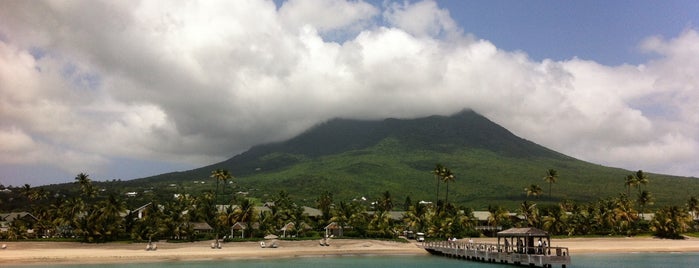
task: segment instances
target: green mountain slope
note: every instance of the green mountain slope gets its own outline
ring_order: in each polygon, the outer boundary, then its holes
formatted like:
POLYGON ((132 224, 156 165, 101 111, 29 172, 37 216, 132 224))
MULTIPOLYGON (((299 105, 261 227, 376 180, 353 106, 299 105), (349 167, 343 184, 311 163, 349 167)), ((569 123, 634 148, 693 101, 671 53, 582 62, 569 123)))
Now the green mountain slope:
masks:
MULTIPOLYGON (((291 197, 311 206, 324 190, 333 193, 336 201, 365 197, 371 200, 378 197, 381 192, 390 191, 396 204, 401 204, 407 195, 414 201, 419 200, 434 201, 437 197, 437 184, 431 172, 436 163, 444 164, 456 174, 456 181, 449 185, 449 201, 481 210, 489 205, 502 205, 512 208, 526 198, 524 188, 537 183, 545 192, 539 202, 555 202, 565 199, 580 201, 592 201, 625 192, 624 179, 631 171, 601 166, 574 159, 518 137, 473 111, 466 110, 451 116, 433 116, 416 119, 391 119, 372 121, 337 119, 321 124, 296 137, 284 142, 256 146, 243 153, 223 162, 184 172, 171 173, 125 182, 130 186, 147 185, 156 188, 173 184, 193 192, 211 188, 211 185, 193 185, 193 181, 214 181, 208 178, 212 169, 228 169, 236 178, 235 191, 243 191, 264 201, 284 189, 291 197), (542 180, 548 168, 556 169, 559 174, 559 181, 552 186, 552 198, 548 197, 548 184, 542 180)), ((656 205, 682 204, 692 195, 698 195, 699 180, 694 179, 650 174, 651 182, 647 187, 656 198, 656 205)), ((440 184, 440 198, 444 199, 446 184, 440 184)))

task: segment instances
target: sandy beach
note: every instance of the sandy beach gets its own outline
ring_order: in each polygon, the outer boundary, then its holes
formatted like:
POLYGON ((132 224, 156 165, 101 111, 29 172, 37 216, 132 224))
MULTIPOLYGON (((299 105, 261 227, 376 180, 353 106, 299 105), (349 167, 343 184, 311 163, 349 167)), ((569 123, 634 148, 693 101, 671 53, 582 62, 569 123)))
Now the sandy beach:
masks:
MULTIPOLYGON (((121 243, 89 244, 70 242, 1 242, 8 247, 0 252, 0 264, 41 264, 128 263, 188 260, 252 259, 261 258, 283 258, 325 256, 354 255, 427 255, 416 243, 403 243, 373 240, 335 239, 330 246, 319 246, 318 241, 278 241, 279 248, 261 248, 258 242, 224 243, 222 249, 210 249, 211 241, 188 243, 157 243, 157 251, 145 251, 145 243, 121 243)), ((610 253, 655 252, 699 252, 699 239, 691 238, 684 240, 671 240, 648 237, 635 237, 633 238, 584 238, 552 239, 552 246, 568 247, 572 255, 600 252, 610 253)), ((474 242, 492 243, 497 241, 493 238, 478 238, 474 242)))

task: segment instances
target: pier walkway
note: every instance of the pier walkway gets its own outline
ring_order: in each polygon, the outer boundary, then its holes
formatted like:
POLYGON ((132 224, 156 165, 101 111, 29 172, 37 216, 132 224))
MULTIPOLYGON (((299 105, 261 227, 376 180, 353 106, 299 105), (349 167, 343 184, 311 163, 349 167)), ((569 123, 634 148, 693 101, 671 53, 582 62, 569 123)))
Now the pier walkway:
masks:
POLYGON ((474 261, 534 266, 545 267, 553 267, 553 265, 560 265, 564 268, 571 263, 569 252, 567 247, 550 247, 550 239, 545 232, 539 233, 537 229, 525 228, 517 228, 504 231, 498 233, 498 243, 476 243, 444 241, 422 243, 421 247, 432 254, 461 259, 474 261), (534 241, 538 238, 542 242, 541 238, 546 238, 546 241, 540 245, 534 245, 534 241), (502 237, 504 242, 500 243, 502 237))

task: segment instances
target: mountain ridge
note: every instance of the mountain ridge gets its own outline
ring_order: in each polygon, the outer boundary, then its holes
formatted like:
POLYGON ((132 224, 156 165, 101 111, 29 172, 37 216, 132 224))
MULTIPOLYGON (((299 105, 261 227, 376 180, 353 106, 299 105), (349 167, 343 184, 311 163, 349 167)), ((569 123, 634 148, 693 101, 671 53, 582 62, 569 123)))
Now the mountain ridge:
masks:
MULTIPOLYGON (((458 179, 450 185, 450 201, 480 207, 492 203, 513 206, 527 198, 523 189, 533 184, 548 188, 542 179, 548 168, 559 170, 559 182, 552 186, 552 197, 544 199, 551 202, 566 199, 590 201, 606 196, 612 196, 625 191, 623 180, 631 171, 589 163, 557 152, 517 136, 509 131, 472 110, 467 109, 449 116, 431 116, 413 119, 358 120, 337 118, 321 123, 286 141, 253 146, 249 150, 221 162, 188 171, 168 173, 133 181, 154 184, 166 182, 185 184, 193 180, 207 180, 212 170, 227 169, 236 177, 237 189, 262 200, 283 190, 295 197, 311 203, 322 191, 332 192, 339 199, 350 199, 365 196, 376 196, 384 191, 392 191, 398 201, 407 198, 435 201, 437 192, 435 180, 431 172, 437 162, 452 168, 458 179)), ((690 194, 687 187, 699 186, 696 180, 655 174, 652 183, 663 183, 663 192, 658 192, 658 198, 677 201, 677 196, 690 194), (676 185, 668 183, 671 177, 676 185)))

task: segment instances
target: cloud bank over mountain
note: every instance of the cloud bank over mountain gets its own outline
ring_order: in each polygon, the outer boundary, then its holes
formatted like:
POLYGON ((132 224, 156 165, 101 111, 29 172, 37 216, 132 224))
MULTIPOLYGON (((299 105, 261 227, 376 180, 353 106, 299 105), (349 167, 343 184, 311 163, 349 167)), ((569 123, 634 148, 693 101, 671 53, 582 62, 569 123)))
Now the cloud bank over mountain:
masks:
MULTIPOLYGON (((699 32, 689 28, 676 37, 651 36, 638 46, 647 53, 658 54, 655 59, 640 65, 608 66, 580 58, 559 61, 530 59, 524 51, 503 51, 494 44, 467 33, 436 2, 392 3, 376 6, 363 2, 292 0, 277 6, 271 1, 196 1, 159 3, 155 1, 78 1, 4 2, 0 11, 0 162, 2 183, 16 185, 34 177, 14 178, 9 168, 52 169, 71 174, 87 171, 105 179, 120 178, 115 170, 128 169, 127 162, 170 163, 186 168, 217 162, 258 144, 287 139, 320 122, 337 117, 365 119, 417 117, 434 114, 450 114, 470 107, 520 136, 572 156, 600 164, 689 176, 699 176, 699 75, 699 32)), ((55 182, 37 175, 32 184, 55 182)))

